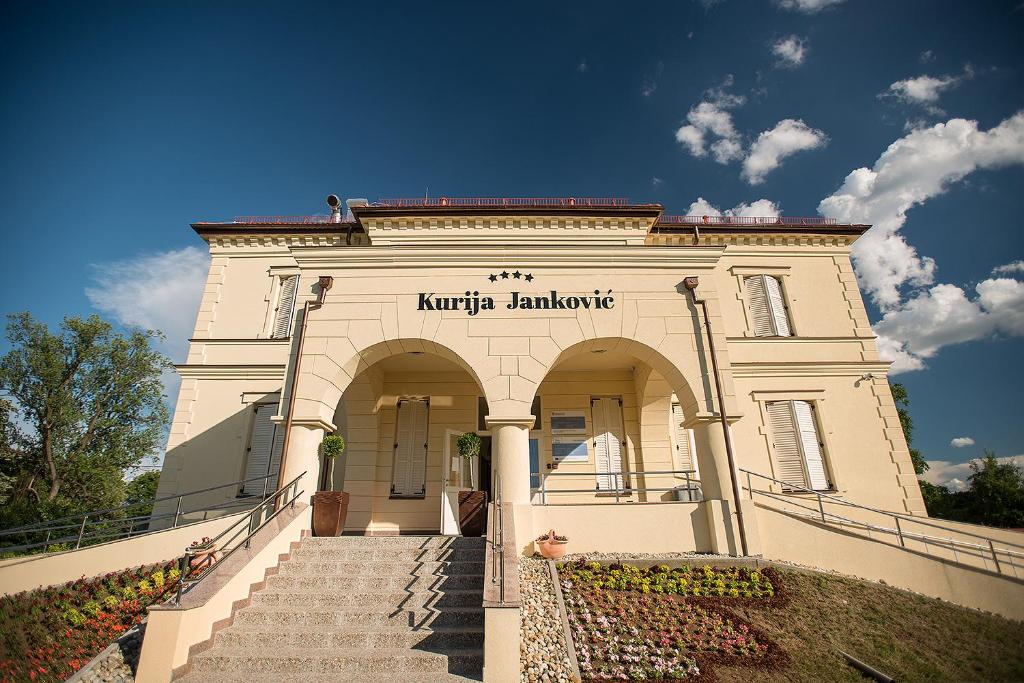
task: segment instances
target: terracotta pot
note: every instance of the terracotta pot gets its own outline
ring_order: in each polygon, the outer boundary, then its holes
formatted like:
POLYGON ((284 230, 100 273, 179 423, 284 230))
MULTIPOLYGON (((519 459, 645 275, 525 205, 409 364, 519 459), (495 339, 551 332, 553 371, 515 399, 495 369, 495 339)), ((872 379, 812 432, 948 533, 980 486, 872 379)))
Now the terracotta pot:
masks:
MULTIPOLYGON (((545 540, 543 541, 538 541, 540 552, 544 558, 553 560, 560 559, 566 554, 568 541, 545 540)), ((555 531, 551 530, 548 536, 549 539, 555 539, 555 531)))
POLYGON ((313 532, 315 536, 324 537, 340 536, 344 529, 350 496, 347 492, 335 491, 317 491, 312 498, 313 509, 312 518, 313 532))
POLYGON ((483 491, 460 491, 458 495, 459 507, 459 523, 462 536, 467 537, 474 536, 478 537, 484 535, 487 521, 487 493, 483 491))
POLYGON ((220 554, 215 545, 208 547, 195 549, 190 559, 190 569, 194 571, 197 570, 204 570, 216 563, 220 558, 220 554))

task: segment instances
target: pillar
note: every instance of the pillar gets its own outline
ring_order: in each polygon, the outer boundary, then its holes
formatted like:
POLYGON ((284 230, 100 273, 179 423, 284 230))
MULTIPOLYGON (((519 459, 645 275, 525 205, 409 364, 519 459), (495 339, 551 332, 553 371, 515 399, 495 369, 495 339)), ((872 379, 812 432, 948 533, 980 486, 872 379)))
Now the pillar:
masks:
POLYGON ((292 421, 291 434, 288 438, 288 450, 283 462, 284 468, 278 486, 283 486, 302 474, 297 490, 303 493, 298 497, 299 502, 309 503, 312 496, 316 491, 319 483, 320 462, 319 447, 326 433, 334 432, 334 426, 317 420, 318 421, 292 421))
MULTIPOLYGON (((707 522, 711 552, 739 556, 742 551, 736 514, 738 504, 734 499, 725 436, 720 419, 712 416, 700 415, 696 421, 688 426, 693 428, 699 462, 702 488, 704 499, 702 506, 707 522)), ((761 552, 757 527, 756 510, 744 500, 741 486, 740 509, 742 513, 748 554, 757 556, 761 552)))
POLYGON ((500 478, 501 495, 503 503, 512 505, 515 526, 517 546, 527 553, 527 545, 532 549, 533 537, 530 483, 529 444, 529 432, 535 421, 534 415, 522 417, 498 417, 486 416, 485 421, 492 435, 493 469, 495 474, 493 496, 497 496, 497 486, 500 478))

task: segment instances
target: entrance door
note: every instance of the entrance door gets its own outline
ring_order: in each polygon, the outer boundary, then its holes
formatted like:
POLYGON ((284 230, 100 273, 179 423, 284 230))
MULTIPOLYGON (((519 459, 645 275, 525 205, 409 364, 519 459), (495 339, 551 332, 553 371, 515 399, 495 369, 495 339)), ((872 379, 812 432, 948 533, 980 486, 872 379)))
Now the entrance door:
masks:
POLYGON ((475 490, 479 484, 479 457, 468 460, 458 455, 457 441, 461 433, 451 429, 446 429, 445 435, 443 461, 443 482, 441 504, 441 535, 461 536, 459 521, 459 492, 475 490))
POLYGON ((623 468, 621 455, 625 438, 624 434, 621 398, 594 398, 591 400, 594 438, 595 459, 597 468, 597 491, 612 491, 627 488, 622 474, 623 468))

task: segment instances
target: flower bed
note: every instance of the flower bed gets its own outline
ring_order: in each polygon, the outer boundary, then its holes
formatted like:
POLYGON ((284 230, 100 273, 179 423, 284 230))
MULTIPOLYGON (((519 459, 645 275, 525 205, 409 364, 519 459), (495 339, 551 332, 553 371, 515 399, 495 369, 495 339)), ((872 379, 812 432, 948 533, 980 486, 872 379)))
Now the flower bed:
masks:
POLYGON ((684 566, 673 570, 664 565, 646 568, 579 561, 559 565, 560 579, 583 680, 670 680, 694 677, 710 679, 712 664, 775 667, 784 659, 779 648, 727 610, 730 603, 767 604, 779 601, 780 578, 772 569, 760 570, 738 567, 684 566))
POLYGON ((144 618, 148 606, 163 599, 176 585, 179 574, 174 562, 111 573, 91 579, 82 579, 57 586, 0 597, 0 679, 3 683, 27 681, 63 681, 88 662, 119 636, 144 618))

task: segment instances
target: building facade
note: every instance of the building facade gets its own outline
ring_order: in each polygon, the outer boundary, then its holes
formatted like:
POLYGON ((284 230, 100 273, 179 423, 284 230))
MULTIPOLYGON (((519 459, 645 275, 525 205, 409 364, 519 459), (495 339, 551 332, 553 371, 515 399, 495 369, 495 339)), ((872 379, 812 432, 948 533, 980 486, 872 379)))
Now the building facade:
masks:
MULTIPOLYGON (((320 217, 254 217, 192 226, 210 246, 211 264, 175 410, 159 496, 246 479, 236 490, 211 492, 208 503, 240 501, 272 489, 298 478, 306 498, 324 485, 318 445, 326 434, 340 433, 348 445, 332 485, 351 494, 346 531, 365 534, 458 533, 454 502, 460 490, 481 489, 512 503, 521 545, 552 525, 573 534, 583 548, 627 549, 639 526, 659 549, 738 552, 736 513, 747 504, 742 491, 753 485, 798 504, 822 490, 857 504, 924 516, 920 491, 850 260, 850 246, 868 227, 811 219, 664 216, 661 205, 637 205, 617 199, 444 199, 349 201, 349 212, 320 217), (466 431, 482 436, 482 454, 471 460, 460 459, 454 442, 466 431)), ((758 530, 747 528, 753 554, 758 530)))

